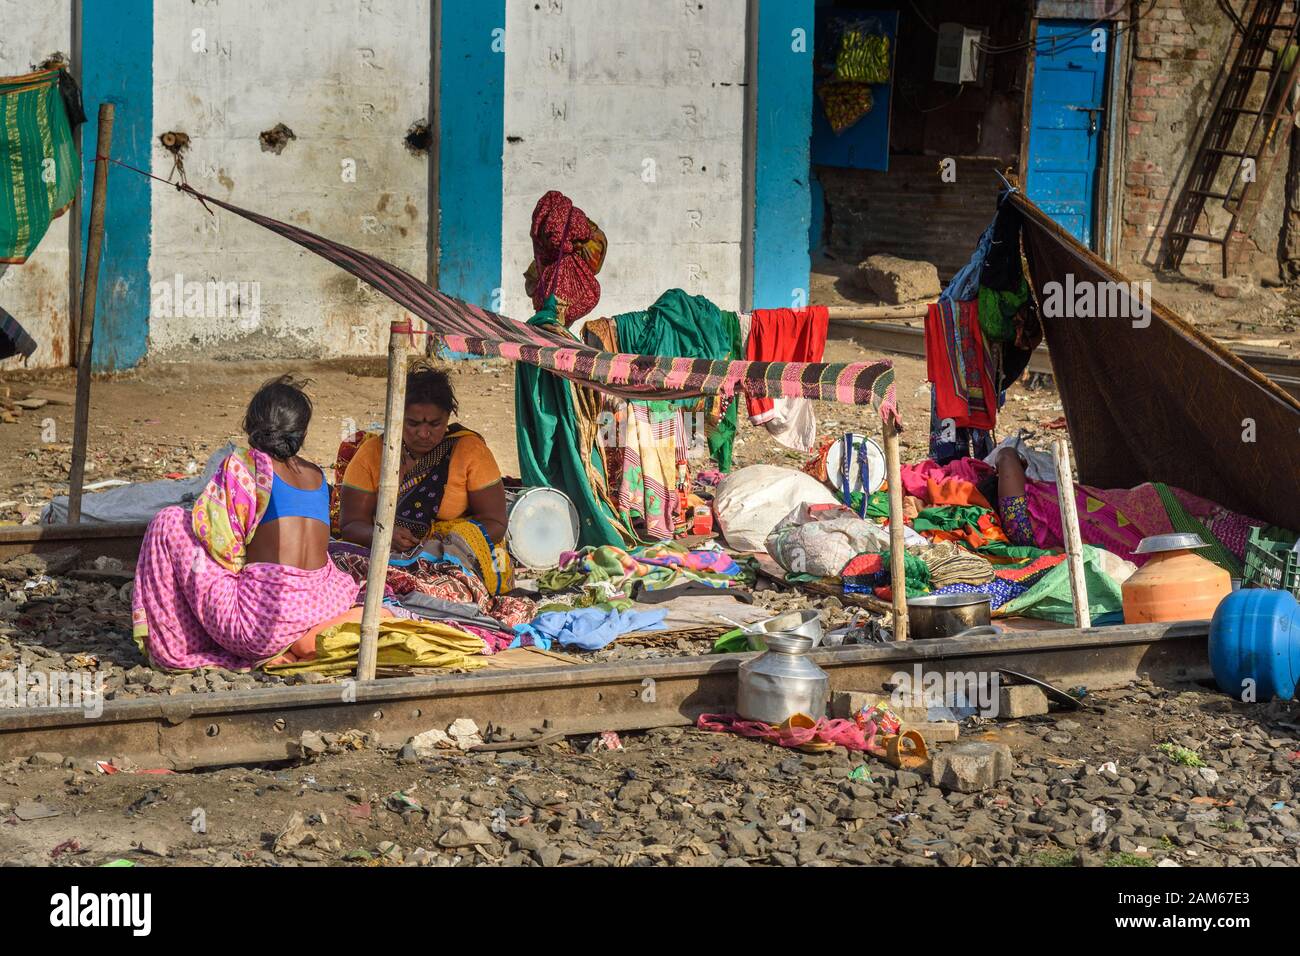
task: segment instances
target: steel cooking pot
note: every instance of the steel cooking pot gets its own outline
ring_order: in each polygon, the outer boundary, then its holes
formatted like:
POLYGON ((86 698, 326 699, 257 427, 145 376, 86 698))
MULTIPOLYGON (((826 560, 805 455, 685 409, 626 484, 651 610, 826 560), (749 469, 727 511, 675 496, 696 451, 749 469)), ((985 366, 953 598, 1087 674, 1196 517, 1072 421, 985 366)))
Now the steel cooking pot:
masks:
POLYGON ((943 594, 912 598, 907 601, 908 611, 909 637, 914 640, 934 639, 954 636, 974 628, 985 628, 990 626, 991 616, 991 597, 981 594, 943 594))

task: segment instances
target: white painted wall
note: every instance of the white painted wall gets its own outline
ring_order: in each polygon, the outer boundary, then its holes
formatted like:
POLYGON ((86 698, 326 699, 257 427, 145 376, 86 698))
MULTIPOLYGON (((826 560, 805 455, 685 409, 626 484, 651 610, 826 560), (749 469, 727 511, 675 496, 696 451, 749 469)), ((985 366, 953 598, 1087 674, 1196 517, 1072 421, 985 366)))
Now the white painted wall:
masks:
MULTIPOLYGON (((522 319, 532 314, 521 277, 531 259, 530 216, 537 197, 552 187, 566 192, 602 226, 610 241, 597 313, 603 316, 646 307, 664 290, 678 286, 734 309, 740 302, 745 0, 618 0, 616 16, 607 0, 507 0, 504 203, 502 274, 505 313, 522 319)), ((155 4, 153 173, 167 177, 173 162, 156 137, 171 129, 191 136, 185 171, 195 188, 371 252, 425 277, 428 234, 428 158, 409 153, 402 140, 413 121, 428 120, 431 0, 314 0, 310 5, 269 0, 196 0, 155 4), (298 135, 279 156, 262 150, 258 134, 283 122, 298 135), (356 163, 356 182, 344 182, 342 162, 356 163)), ((167 185, 154 183, 150 271, 155 292, 175 282, 257 283, 257 324, 238 314, 187 316, 179 305, 151 295, 149 358, 161 360, 316 357, 379 353, 397 308, 324 260, 220 209, 214 217, 167 185)), ((68 219, 57 221, 29 263, 0 275, 0 300, 41 343, 33 365, 68 365, 68 219)), ((19 74, 55 50, 70 52, 70 0, 0 0, 0 74, 19 74)))
POLYGON ((707 295, 723 308, 737 309, 740 297, 745 43, 745 0, 524 0, 507 0, 503 264, 504 312, 521 320, 533 314, 521 277, 533 258, 529 234, 533 205, 550 188, 564 192, 604 230, 611 246, 599 277, 603 296, 592 316, 644 309, 669 287, 707 295), (654 182, 644 181, 649 160, 654 162, 654 182))
MULTIPOLYGON (((271 0, 208 0, 198 3, 159 3, 155 9, 155 131, 184 130, 193 141, 185 163, 190 183, 199 190, 378 255, 423 279, 426 275, 428 156, 411 154, 403 143, 410 124, 428 118, 431 19, 429 0, 315 0, 309 5, 271 0), (263 150, 258 135, 282 122, 298 136, 278 155, 263 150), (343 181, 343 162, 355 160, 356 182, 343 181)), ((163 315, 158 298, 151 309, 150 355, 160 358, 322 357, 383 351, 386 327, 402 310, 336 267, 268 231, 219 209, 212 218, 190 198, 155 182, 151 273, 154 284, 182 275, 186 281, 260 284, 258 325, 250 329, 249 315, 195 318, 163 315)), ((155 139, 153 172, 166 177, 173 162, 155 139)))
MULTIPOLYGON (((72 218, 67 212, 53 223, 28 261, 22 265, 0 265, 0 305, 10 312, 38 343, 38 349, 25 366, 19 356, 0 362, 0 371, 25 367, 58 367, 70 364, 71 325, 69 315, 69 243, 72 218)), ((0 0, 0 76, 23 75, 56 51, 71 57, 71 0, 0 0)))

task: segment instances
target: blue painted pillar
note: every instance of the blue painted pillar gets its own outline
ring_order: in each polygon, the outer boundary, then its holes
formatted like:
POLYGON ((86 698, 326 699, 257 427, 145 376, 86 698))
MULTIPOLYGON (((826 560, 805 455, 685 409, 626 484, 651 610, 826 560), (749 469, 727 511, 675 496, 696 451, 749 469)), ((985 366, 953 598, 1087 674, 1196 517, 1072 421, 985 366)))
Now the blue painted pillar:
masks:
POLYGON ((439 30, 440 53, 439 152, 439 289, 471 303, 499 311, 502 257, 505 38, 505 0, 442 0, 439 30))
MULTIPOLYGON (((82 129, 83 157, 82 268, 90 215, 99 104, 110 101, 115 107, 112 158, 149 171, 153 136, 153 0, 90 0, 84 3, 81 33, 83 98, 88 121, 82 129)), ((92 362, 97 370, 124 369, 135 365, 146 355, 150 304, 151 181, 133 172, 110 165, 105 218, 105 234, 100 267, 92 362)))
POLYGON ((809 236, 811 218, 810 177, 810 148, 813 98, 814 0, 759 0, 758 9, 756 120, 755 135, 753 304, 755 308, 801 307, 807 304, 810 273, 809 236))

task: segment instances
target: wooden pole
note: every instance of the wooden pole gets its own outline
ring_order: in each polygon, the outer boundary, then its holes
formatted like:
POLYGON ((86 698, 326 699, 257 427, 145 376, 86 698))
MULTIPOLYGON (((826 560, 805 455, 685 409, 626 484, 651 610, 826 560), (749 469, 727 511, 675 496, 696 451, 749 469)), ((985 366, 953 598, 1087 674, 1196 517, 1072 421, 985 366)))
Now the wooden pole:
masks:
POLYGON ((77 369, 73 441, 67 523, 72 524, 80 523, 87 446, 93 336, 100 261, 103 241, 108 167, 107 157, 111 154, 114 107, 113 103, 102 103, 99 108, 91 213, 83 279, 81 287, 80 318, 77 340, 77 369))
POLYGON ((1090 614, 1084 569, 1082 541, 1077 512, 1074 485, 1068 449, 1063 439, 1057 439, 1053 448, 1057 480, 1058 496, 1065 541, 1076 627, 1081 628, 1091 628, 1090 614))
POLYGON ((928 313, 928 303, 918 303, 920 304, 827 306, 828 317, 831 322, 842 322, 847 323, 901 319, 924 318, 928 313))
POLYGON ((900 447, 897 426, 893 421, 885 420, 883 427, 883 440, 887 474, 890 522, 891 582, 893 599, 894 633, 896 642, 909 640, 907 597, 905 579, 905 542, 900 447))
POLYGON ((357 680, 367 681, 375 679, 379 622, 390 554, 399 476, 406 387, 406 352, 411 329, 408 321, 392 323, 390 327, 387 392, 379 485, 371 544, 360 638, 357 673, 357 680))

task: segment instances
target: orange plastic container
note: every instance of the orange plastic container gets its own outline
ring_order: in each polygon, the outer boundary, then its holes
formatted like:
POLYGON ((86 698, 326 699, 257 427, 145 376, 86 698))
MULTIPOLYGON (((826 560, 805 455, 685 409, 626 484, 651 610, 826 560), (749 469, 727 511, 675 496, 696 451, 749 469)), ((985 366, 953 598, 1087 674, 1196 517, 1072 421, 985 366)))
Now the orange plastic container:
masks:
POLYGON ((1158 552, 1122 584, 1122 603, 1125 623, 1141 623, 1211 619, 1221 600, 1231 592, 1231 577, 1227 571, 1190 550, 1158 552))

